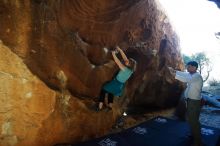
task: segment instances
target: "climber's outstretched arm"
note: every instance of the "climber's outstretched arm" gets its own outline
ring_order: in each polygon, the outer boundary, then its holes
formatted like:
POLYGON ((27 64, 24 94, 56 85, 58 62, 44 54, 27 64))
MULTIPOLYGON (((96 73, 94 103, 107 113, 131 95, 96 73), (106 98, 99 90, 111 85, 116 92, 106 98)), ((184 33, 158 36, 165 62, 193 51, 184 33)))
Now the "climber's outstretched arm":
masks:
POLYGON ((124 61, 127 62, 129 61, 123 50, 118 46, 116 46, 116 50, 119 51, 124 61))
POLYGON ((118 58, 117 59, 116 52, 114 51, 112 51, 112 55, 115 62, 121 70, 124 70, 125 67, 118 58))

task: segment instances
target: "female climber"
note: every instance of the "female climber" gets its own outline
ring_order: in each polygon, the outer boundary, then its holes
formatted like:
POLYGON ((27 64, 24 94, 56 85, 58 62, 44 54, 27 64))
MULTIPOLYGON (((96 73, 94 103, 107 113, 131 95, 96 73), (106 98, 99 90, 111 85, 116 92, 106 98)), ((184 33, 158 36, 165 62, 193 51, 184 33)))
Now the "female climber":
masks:
POLYGON ((108 101, 107 109, 110 110, 112 109, 113 99, 114 96, 121 96, 123 92, 125 84, 125 83, 131 76, 136 69, 136 61, 130 57, 129 60, 123 51, 123 50, 116 46, 116 51, 112 51, 112 55, 115 62, 119 68, 120 69, 114 78, 114 79, 104 84, 101 90, 99 98, 99 103, 97 109, 97 111, 99 111, 103 109, 104 99, 105 101, 105 96, 107 93, 108 101), (117 53, 119 52, 122 57, 123 61, 122 63, 117 57, 116 54, 117 53))

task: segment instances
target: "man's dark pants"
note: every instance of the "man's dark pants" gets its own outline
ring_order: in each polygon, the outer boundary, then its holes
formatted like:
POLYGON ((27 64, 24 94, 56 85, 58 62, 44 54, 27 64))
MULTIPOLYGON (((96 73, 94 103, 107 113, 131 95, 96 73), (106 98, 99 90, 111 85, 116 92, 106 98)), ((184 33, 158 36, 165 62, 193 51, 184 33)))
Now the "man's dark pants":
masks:
POLYGON ((186 119, 189 124, 191 128, 194 141, 195 146, 196 145, 200 145, 202 144, 201 135, 201 128, 200 124, 199 119, 201 108, 201 102, 200 100, 196 100, 190 99, 188 97, 187 102, 187 106, 186 119))

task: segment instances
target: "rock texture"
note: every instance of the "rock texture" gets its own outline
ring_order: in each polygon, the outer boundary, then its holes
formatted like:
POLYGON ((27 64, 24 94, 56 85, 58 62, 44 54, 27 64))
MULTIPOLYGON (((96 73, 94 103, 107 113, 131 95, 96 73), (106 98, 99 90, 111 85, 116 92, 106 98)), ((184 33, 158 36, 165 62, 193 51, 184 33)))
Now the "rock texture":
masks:
POLYGON ((167 66, 172 66, 179 70, 183 68, 182 60, 180 55, 179 44, 177 37, 171 26, 167 17, 160 9, 161 8, 157 1, 151 0, 113 0, 109 1, 105 0, 67 0, 63 1, 55 0, 34 0, 30 1, 16 0, 2 0, 0 3, 0 38, 4 44, 1 45, 1 49, 9 55, 1 54, 0 72, 2 85, 0 89, 2 96, 8 99, 1 102, 1 107, 6 107, 0 114, 1 117, 0 122, 3 128, 0 141, 2 145, 15 145, 19 146, 30 145, 44 145, 46 146, 64 142, 76 142, 103 135, 109 130, 117 117, 124 110, 130 107, 142 107, 146 109, 150 107, 163 108, 176 105, 180 94, 182 90, 182 86, 170 77, 167 66), (128 56, 137 60, 138 65, 135 73, 126 86, 124 95, 116 99, 113 111, 109 113, 96 113, 92 109, 99 94, 102 84, 112 78, 118 69, 112 58, 110 51, 117 45, 118 45, 124 50, 128 56), (27 108, 22 113, 20 107, 27 108), (13 118, 5 118, 9 115, 13 118), (12 111, 17 114, 10 114, 12 111))
POLYGON ((10 49, 5 46, 0 44, 0 92, 0 98, 1 96, 0 105, 0 117, 1 133, 0 146, 7 146, 16 145, 20 142, 22 142, 18 145, 31 145, 36 138, 39 129, 42 125, 42 122, 49 117, 54 110, 55 100, 55 92, 50 89, 40 80, 28 70, 26 66, 19 57, 12 53, 10 49))

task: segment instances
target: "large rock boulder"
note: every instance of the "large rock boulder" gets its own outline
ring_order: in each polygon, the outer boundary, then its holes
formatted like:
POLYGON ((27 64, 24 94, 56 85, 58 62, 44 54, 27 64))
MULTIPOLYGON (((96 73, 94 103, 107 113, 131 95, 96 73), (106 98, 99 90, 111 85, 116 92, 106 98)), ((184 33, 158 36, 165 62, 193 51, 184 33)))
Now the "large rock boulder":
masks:
POLYGON ((0 89, 2 95, 9 100, 2 100, 1 107, 7 106, 1 114, 0 122, 4 130, 2 133, 3 138, 0 142, 4 145, 52 145, 59 142, 76 142, 103 135, 109 130, 117 117, 125 109, 131 107, 142 107, 146 109, 150 107, 164 108, 176 105, 182 90, 182 86, 171 77, 166 66, 172 66, 178 69, 182 69, 183 65, 180 53, 178 39, 170 24, 168 19, 161 9, 157 1, 151 0, 113 0, 109 1, 105 0, 67 0, 63 1, 43 0, 22 1, 4 0, 0 2, 0 38, 4 44, 1 44, 0 71, 2 85, 0 89), (110 51, 118 44, 126 53, 130 57, 136 59, 138 64, 136 72, 128 82, 123 96, 116 99, 113 111, 109 113, 97 113, 92 110, 101 88, 102 84, 112 78, 118 69, 111 56, 110 51))

